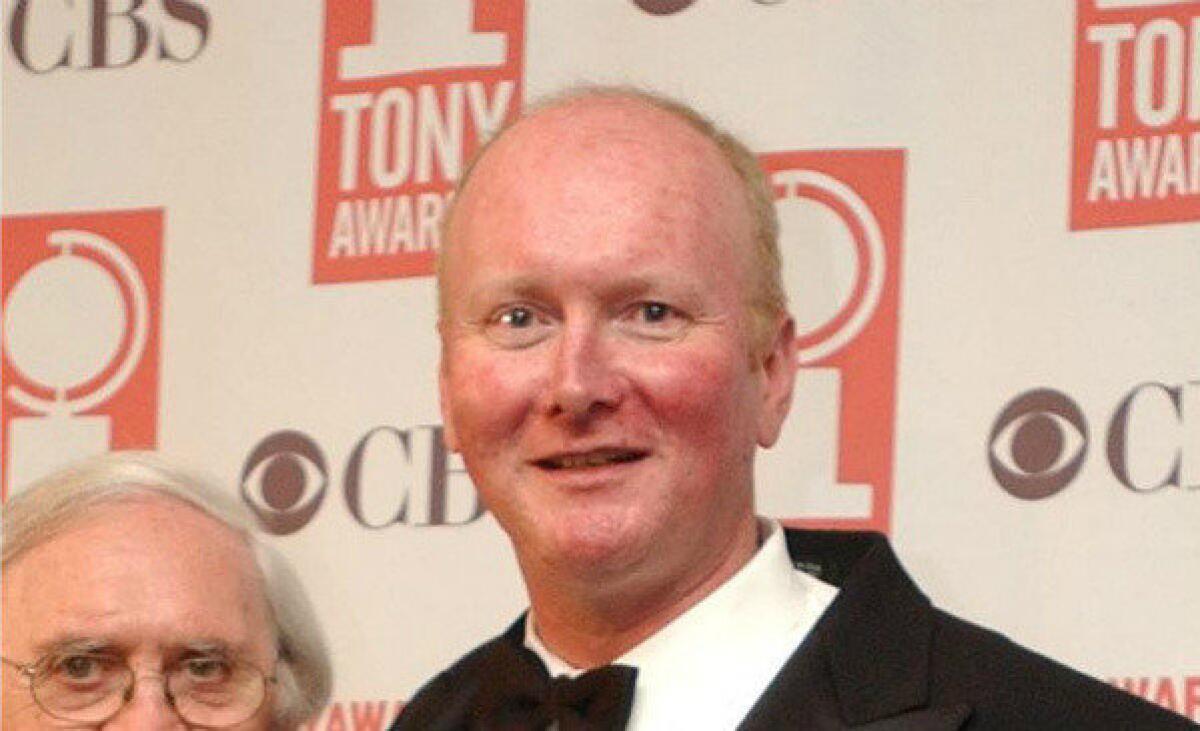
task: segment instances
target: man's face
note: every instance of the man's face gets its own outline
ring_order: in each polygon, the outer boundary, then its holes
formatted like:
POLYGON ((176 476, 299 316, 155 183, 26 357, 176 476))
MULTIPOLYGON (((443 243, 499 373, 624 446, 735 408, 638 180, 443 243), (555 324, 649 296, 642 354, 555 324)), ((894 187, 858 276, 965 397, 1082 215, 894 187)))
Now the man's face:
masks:
POLYGON ((752 463, 756 444, 773 443, 787 408, 792 379, 790 338, 780 337, 768 355, 751 357, 749 319, 744 307, 752 221, 735 175, 712 144, 679 120, 634 100, 590 99, 551 109, 524 121, 498 141, 479 163, 454 215, 443 273, 442 405, 448 444, 460 452, 486 503, 509 534, 526 571, 565 566, 579 574, 637 575, 650 582, 679 576, 721 551, 752 522, 752 463))
MULTIPOLYGON (((249 550, 233 532, 192 508, 167 498, 141 497, 101 507, 5 567, 3 577, 3 657, 26 664, 54 652, 80 653, 101 652, 124 658, 137 676, 133 695, 104 729, 138 728, 186 728, 164 694, 162 672, 166 666, 198 654, 239 658, 272 675, 276 658, 265 599, 249 550)), ((25 683, 10 666, 3 669, 3 727, 17 729, 80 727, 46 715, 34 702, 25 683)), ((274 693, 268 683, 267 699, 256 714, 236 730, 269 728, 274 693)), ((86 676, 90 662, 84 658, 67 669, 86 676)))

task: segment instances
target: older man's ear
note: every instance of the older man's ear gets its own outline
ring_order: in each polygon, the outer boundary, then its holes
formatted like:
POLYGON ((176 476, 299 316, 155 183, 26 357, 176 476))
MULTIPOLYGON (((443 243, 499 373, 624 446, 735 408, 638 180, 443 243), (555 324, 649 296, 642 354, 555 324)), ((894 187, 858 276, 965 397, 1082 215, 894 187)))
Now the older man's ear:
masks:
POLYGON ((791 404, 797 366, 795 327, 793 319, 785 314, 780 316, 770 347, 757 356, 756 367, 762 370, 762 387, 757 438, 759 446, 766 448, 773 446, 778 438, 791 404))

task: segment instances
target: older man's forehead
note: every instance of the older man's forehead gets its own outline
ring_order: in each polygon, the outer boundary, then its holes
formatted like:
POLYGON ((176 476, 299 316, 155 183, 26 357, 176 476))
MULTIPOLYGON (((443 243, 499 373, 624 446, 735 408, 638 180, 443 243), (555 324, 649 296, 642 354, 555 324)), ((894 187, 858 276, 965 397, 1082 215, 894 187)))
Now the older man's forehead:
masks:
POLYGON ((17 640, 24 654, 39 656, 69 647, 93 645, 122 655, 151 647, 167 655, 198 645, 220 646, 239 656, 270 641, 269 609, 262 580, 249 548, 237 532, 196 508, 171 498, 143 497, 100 505, 4 567, 5 646, 17 640))
MULTIPOLYGON (((78 531, 114 532, 117 537, 131 540, 161 538, 183 542, 194 538, 200 546, 212 548, 228 547, 235 553, 250 556, 246 540, 237 530, 194 504, 169 494, 157 493, 134 493, 96 504, 62 527, 62 534, 78 531), (128 526, 139 526, 139 531, 125 530, 128 526), (194 534, 183 533, 184 528, 190 529, 194 534)), ((178 553, 185 554, 182 545, 178 553)))
MULTIPOLYGON (((57 563, 62 574, 96 576, 108 572, 154 571, 199 573, 203 579, 223 576, 234 577, 259 591, 260 578, 251 547, 240 533, 197 507, 169 496, 154 494, 136 494, 93 506, 57 529, 53 534, 4 566, 5 579, 18 572, 24 574, 26 563, 57 563)), ((46 588, 62 575, 35 577, 34 586, 46 588)))

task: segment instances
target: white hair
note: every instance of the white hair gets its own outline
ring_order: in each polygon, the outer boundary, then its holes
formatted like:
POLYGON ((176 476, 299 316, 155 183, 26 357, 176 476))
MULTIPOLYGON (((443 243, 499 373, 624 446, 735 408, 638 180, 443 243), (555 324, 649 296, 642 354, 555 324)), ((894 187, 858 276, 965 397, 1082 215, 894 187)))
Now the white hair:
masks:
POLYGON ((3 512, 1 568, 59 534, 97 507, 148 497, 180 501, 208 515, 237 534, 250 549, 261 577, 279 655, 277 671, 278 696, 273 711, 272 728, 289 730, 316 716, 328 701, 333 680, 325 640, 300 580, 281 554, 258 538, 254 522, 243 505, 202 477, 179 468, 153 452, 124 451, 83 460, 33 483, 7 501, 3 512))

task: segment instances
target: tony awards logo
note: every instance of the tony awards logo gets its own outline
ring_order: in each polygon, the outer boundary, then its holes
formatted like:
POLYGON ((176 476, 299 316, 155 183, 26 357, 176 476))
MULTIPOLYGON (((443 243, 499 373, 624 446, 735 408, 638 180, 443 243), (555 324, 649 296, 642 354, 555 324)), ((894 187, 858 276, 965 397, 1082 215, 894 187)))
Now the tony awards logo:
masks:
POLYGON ((155 442, 160 243, 161 215, 157 210, 124 213, 5 217, 4 237, 3 406, 4 490, 17 489, 72 459, 117 448, 151 447, 155 442))
POLYGON ((792 518, 805 525, 887 531, 890 525, 896 339, 904 153, 898 150, 835 150, 767 154, 761 161, 775 192, 784 262, 784 282, 797 317, 798 372, 793 413, 780 437, 780 448, 761 453, 759 507, 763 512, 792 518))

